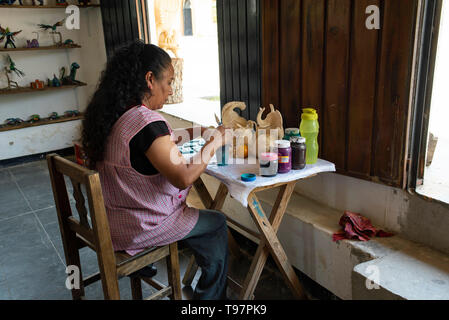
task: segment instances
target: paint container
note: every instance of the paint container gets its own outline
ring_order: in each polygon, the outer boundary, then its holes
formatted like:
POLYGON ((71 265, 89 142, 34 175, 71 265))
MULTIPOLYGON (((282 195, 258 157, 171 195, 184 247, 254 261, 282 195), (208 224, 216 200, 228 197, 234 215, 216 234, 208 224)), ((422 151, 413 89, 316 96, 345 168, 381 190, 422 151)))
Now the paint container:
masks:
POLYGON ((225 145, 217 149, 216 153, 217 163, 218 166, 227 166, 229 163, 229 145, 225 145))
POLYGON ((282 140, 276 140, 275 143, 278 155, 278 173, 288 173, 291 171, 292 167, 291 159, 292 155, 292 151, 290 141, 282 140))
POLYGON ((264 177, 273 177, 277 175, 278 171, 278 154, 276 153, 262 153, 260 156, 259 160, 260 166, 260 175, 264 177))

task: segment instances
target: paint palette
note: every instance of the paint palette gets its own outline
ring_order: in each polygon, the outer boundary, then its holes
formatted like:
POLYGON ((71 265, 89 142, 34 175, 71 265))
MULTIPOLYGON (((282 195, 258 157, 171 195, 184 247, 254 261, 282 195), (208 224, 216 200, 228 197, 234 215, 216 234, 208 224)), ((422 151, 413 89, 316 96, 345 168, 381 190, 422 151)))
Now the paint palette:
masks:
POLYGON ((181 153, 184 154, 188 155, 190 154, 194 154, 200 151, 201 149, 205 144, 206 143, 204 139, 194 139, 196 140, 192 140, 178 147, 181 153))

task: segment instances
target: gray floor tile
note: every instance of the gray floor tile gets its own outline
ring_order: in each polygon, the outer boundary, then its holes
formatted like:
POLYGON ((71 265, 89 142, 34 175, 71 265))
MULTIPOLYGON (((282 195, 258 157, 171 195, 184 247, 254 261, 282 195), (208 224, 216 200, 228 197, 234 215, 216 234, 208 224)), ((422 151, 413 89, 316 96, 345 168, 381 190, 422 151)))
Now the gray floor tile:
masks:
POLYGON ((0 220, 1 220, 17 216, 27 212, 31 212, 31 209, 24 197, 14 182, 9 182, 0 184, 0 220))

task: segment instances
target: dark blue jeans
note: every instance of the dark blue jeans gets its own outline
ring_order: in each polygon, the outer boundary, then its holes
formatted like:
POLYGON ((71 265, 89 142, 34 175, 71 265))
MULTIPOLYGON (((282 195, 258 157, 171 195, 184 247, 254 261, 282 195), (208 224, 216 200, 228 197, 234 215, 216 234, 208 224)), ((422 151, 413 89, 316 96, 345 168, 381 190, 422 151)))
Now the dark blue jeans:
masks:
POLYGON ((226 299, 227 278, 228 266, 228 240, 226 218, 221 212, 210 210, 200 210, 198 222, 188 235, 178 242, 181 247, 186 246, 193 250, 196 261, 200 267, 202 272, 195 289, 193 299, 196 300, 221 300, 226 299))

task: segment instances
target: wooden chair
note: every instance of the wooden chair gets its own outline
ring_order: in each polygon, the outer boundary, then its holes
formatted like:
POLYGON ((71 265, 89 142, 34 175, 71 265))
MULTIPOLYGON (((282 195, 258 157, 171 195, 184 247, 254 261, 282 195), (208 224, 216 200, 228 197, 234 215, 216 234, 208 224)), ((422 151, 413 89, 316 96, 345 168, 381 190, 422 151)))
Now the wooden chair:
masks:
POLYGON ((85 294, 83 288, 101 279, 105 299, 120 299, 118 279, 130 275, 135 272, 166 257, 169 286, 164 286, 155 280, 149 278, 131 277, 132 299, 142 299, 141 279, 160 291, 146 299, 159 299, 167 297, 178 300, 182 299, 180 283, 180 277, 177 242, 166 246, 150 248, 132 257, 124 252, 114 252, 98 173, 87 169, 75 163, 65 159, 55 154, 50 154, 47 159, 64 250, 67 266, 78 266, 80 273, 80 289, 72 289, 72 296, 74 300, 83 299, 85 294), (95 251, 98 259, 99 272, 83 279, 81 270, 79 250, 87 246, 95 251), (73 186, 73 195, 76 201, 76 206, 79 216, 78 220, 72 214, 65 181, 65 176, 69 178, 73 186), (85 198, 81 187, 85 186, 89 211, 85 205, 85 198), (89 222, 89 212, 90 214, 91 226, 89 222))

